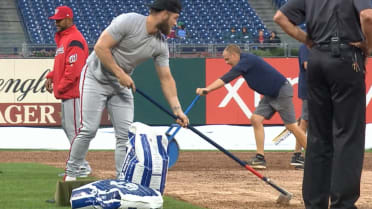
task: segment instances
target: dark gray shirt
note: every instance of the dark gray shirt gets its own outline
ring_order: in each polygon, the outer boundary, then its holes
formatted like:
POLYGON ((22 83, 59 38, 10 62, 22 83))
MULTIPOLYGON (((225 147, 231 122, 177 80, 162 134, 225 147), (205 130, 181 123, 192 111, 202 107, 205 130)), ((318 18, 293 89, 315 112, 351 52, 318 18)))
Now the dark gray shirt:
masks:
POLYGON ((368 8, 372 8, 371 4, 371 0, 290 0, 279 9, 284 13, 293 24, 297 25, 306 22, 307 31, 310 39, 316 43, 329 43, 332 36, 337 33, 343 43, 363 41, 364 37, 361 28, 359 15, 361 11, 368 8))

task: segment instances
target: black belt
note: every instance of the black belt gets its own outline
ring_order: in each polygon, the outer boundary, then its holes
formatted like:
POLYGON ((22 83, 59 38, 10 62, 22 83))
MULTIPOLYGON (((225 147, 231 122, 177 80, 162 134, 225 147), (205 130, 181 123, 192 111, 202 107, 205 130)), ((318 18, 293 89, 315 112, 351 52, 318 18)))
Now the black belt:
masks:
MULTIPOLYGON (((313 47, 320 50, 327 50, 327 51, 331 50, 331 45, 329 44, 317 44, 313 47)), ((354 48, 354 46, 347 44, 342 43, 340 44, 339 45, 340 49, 350 49, 354 48)))

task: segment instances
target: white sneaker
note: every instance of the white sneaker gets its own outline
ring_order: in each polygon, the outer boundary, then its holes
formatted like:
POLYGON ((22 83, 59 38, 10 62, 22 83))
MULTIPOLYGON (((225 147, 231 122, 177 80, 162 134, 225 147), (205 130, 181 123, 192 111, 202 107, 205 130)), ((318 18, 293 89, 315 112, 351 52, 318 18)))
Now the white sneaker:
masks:
POLYGON ((89 173, 90 175, 92 171, 90 166, 87 161, 84 165, 80 166, 77 177, 79 177, 83 178, 88 177, 89 173))
POLYGON ((70 181, 76 181, 76 177, 73 177, 65 175, 64 178, 64 180, 65 182, 70 181))

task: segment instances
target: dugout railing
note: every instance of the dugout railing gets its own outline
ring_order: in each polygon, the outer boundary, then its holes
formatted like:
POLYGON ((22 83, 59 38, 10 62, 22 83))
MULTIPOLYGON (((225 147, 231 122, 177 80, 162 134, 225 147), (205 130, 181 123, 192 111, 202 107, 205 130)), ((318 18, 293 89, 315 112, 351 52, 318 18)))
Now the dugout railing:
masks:
MULTIPOLYGON (((168 43, 170 55, 170 57, 180 58, 184 58, 207 57, 221 57, 224 49, 228 44, 190 44, 168 43)), ((47 58, 54 57, 56 45, 51 45, 29 44, 24 43, 24 44, 16 46, 9 45, 5 46, 0 46, 0 58, 47 58)), ((298 54, 298 49, 301 43, 282 43, 278 44, 268 43, 261 44, 253 43, 242 44, 242 43, 238 44, 241 48, 243 52, 248 52, 264 57, 296 57, 298 54)), ((90 51, 93 50, 93 45, 89 45, 90 51)))

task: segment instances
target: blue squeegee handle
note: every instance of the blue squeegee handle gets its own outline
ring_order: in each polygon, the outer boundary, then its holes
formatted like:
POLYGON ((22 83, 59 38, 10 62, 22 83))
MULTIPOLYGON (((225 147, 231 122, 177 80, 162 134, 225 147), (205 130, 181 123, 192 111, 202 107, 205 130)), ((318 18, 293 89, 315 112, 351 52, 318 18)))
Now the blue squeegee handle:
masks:
MULTIPOLYGON (((175 127, 177 127, 175 131, 174 130, 173 134, 167 139, 172 140, 177 133, 181 128, 181 126, 177 124, 172 124, 168 130, 166 131, 166 135, 169 135, 170 131, 175 127)), ((193 100, 189 106, 187 108, 184 113, 187 114, 199 99, 200 97, 200 95, 197 95, 193 100)))

